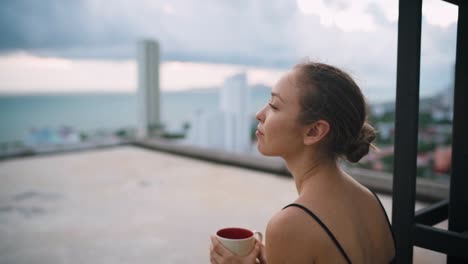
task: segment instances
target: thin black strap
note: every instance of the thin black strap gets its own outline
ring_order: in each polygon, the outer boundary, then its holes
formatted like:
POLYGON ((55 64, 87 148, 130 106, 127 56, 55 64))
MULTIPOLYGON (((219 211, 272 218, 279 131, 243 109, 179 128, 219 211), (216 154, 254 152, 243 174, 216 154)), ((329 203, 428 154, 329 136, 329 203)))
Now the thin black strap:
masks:
POLYGON ((346 259, 347 263, 351 264, 352 263, 348 256, 340 244, 332 233, 324 223, 311 211, 307 208, 302 205, 294 203, 288 205, 283 208, 284 209, 291 206, 297 207, 303 210, 313 218, 314 218, 319 225, 324 229, 327 234, 332 240, 338 249, 344 257, 346 259))
MULTIPOLYGON (((376 198, 379 204, 382 209, 387 221, 392 237, 394 245, 394 246, 395 252, 396 250, 396 243, 395 236, 393 230, 393 229, 389 220, 388 216, 382 203, 378 197, 375 192, 371 191, 376 198)), ((392 260, 392 264, 393 262, 395 260, 392 260)), ((395 253, 396 256, 396 252, 395 253)))

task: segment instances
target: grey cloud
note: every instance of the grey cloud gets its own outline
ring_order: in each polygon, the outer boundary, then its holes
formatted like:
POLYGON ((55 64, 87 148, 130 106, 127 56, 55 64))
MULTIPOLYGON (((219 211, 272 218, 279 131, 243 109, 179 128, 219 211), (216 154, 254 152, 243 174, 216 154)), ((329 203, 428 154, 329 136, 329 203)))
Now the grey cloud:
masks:
POLYGON ((378 24, 385 27, 391 27, 395 29, 395 31, 397 27, 397 23, 389 20, 387 18, 381 7, 376 3, 370 3, 366 11, 370 14, 371 14, 373 18, 376 22, 378 24))
POLYGON ((0 32, 3 37, 0 41, 0 51, 7 53, 18 48, 45 55, 53 55, 76 58, 133 58, 136 43, 139 39, 148 37, 158 39, 163 47, 165 59, 180 59, 184 57, 200 60, 223 62, 233 60, 237 63, 255 63, 255 61, 275 65, 282 64, 288 56, 291 44, 279 41, 285 31, 285 26, 293 13, 297 11, 294 2, 276 1, 233 1, 208 1, 202 2, 186 1, 175 1, 153 4, 143 1, 127 2, 121 1, 105 8, 99 8, 100 1, 59 1, 50 0, 41 2, 7 1, 0 10, 1 23, 0 32), (173 13, 164 11, 164 5, 172 4, 173 13), (275 54, 276 58, 268 58, 263 54, 275 54), (278 33, 278 38, 271 36, 278 33))
MULTIPOLYGON (((136 42, 143 38, 155 38, 161 42, 163 60, 172 60, 230 63, 288 68, 306 56, 350 69, 367 86, 378 86, 394 88, 397 50, 397 24, 386 20, 378 4, 370 4, 367 10, 374 18, 378 25, 377 32, 345 32, 333 26, 324 27, 316 15, 302 15, 297 8, 295 1, 273 0, 251 1, 247 0, 231 1, 207 0, 201 1, 174 0, 165 2, 148 0, 110 2, 102 0, 61 1, 59 0, 21 1, 4 0, 0 8, 0 52, 6 53, 20 48, 35 54, 76 58, 121 59, 135 58, 136 42)), ((430 25, 423 21, 423 84, 435 89, 446 82, 444 69, 452 67, 455 25, 447 29, 430 25)), ((351 1, 333 0, 326 3, 337 8, 345 8, 351 1)))
MULTIPOLYGON (((0 7, 0 33, 3 37, 0 41, 0 49, 3 53, 20 49, 30 51, 34 53, 51 54, 58 56, 66 56, 70 55, 80 57, 94 57, 97 51, 101 51, 103 57, 123 56, 129 57, 129 54, 119 54, 115 47, 121 47, 127 45, 135 37, 132 29, 120 23, 118 17, 104 20, 97 14, 93 14, 86 1, 71 1, 48 0, 44 1, 7 1, 0 7), (88 51, 91 55, 87 56, 88 51)), ((124 48, 123 53, 128 52, 124 48)))
POLYGON ((46 48, 59 48, 71 45, 80 37, 76 35, 76 30, 82 25, 85 18, 82 6, 77 2, 69 1, 65 2, 49 0, 50 1, 10 1, 8 0, 2 3, 0 10, 0 33, 2 36, 0 43, 0 49, 5 50, 19 48, 23 49, 46 48))
POLYGON ((332 7, 338 10, 342 10, 348 8, 350 6, 350 2, 345 0, 326 0, 324 1, 327 6, 332 7))
POLYGON ((443 28, 438 26, 432 26, 426 23, 423 23, 421 35, 422 36, 421 41, 421 91, 424 93, 429 93, 438 87, 440 89, 449 87, 453 84, 454 74, 454 64, 456 53, 456 37, 457 27, 454 23, 447 28, 443 28))

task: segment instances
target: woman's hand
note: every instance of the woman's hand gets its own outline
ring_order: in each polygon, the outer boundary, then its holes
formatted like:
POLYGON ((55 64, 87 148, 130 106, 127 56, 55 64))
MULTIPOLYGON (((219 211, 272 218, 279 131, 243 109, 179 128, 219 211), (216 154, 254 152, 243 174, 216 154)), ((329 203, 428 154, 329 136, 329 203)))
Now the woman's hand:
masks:
POLYGON ((264 246, 257 239, 253 249, 247 256, 241 257, 236 255, 224 247, 215 236, 211 236, 211 241, 212 243, 210 249, 210 262, 213 264, 253 264, 257 263, 266 264, 265 256, 264 251, 264 246), (258 258, 260 262, 257 262, 257 258, 258 258))

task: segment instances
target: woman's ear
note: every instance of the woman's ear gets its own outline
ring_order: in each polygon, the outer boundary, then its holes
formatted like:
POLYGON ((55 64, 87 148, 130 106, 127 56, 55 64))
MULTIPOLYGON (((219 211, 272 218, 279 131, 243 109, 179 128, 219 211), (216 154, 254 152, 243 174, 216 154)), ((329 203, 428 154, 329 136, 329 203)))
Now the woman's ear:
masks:
POLYGON ((307 145, 311 145, 315 144, 320 141, 329 133, 330 129, 329 123, 327 121, 323 120, 319 120, 306 127, 306 131, 304 137, 304 144, 307 145))

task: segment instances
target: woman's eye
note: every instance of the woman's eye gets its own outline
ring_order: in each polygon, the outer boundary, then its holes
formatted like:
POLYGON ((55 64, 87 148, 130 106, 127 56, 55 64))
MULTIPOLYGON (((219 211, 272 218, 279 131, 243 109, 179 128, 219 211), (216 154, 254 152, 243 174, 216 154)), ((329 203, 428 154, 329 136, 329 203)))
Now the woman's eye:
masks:
POLYGON ((272 103, 268 103, 268 104, 272 109, 276 110, 279 109, 272 104, 272 103))

